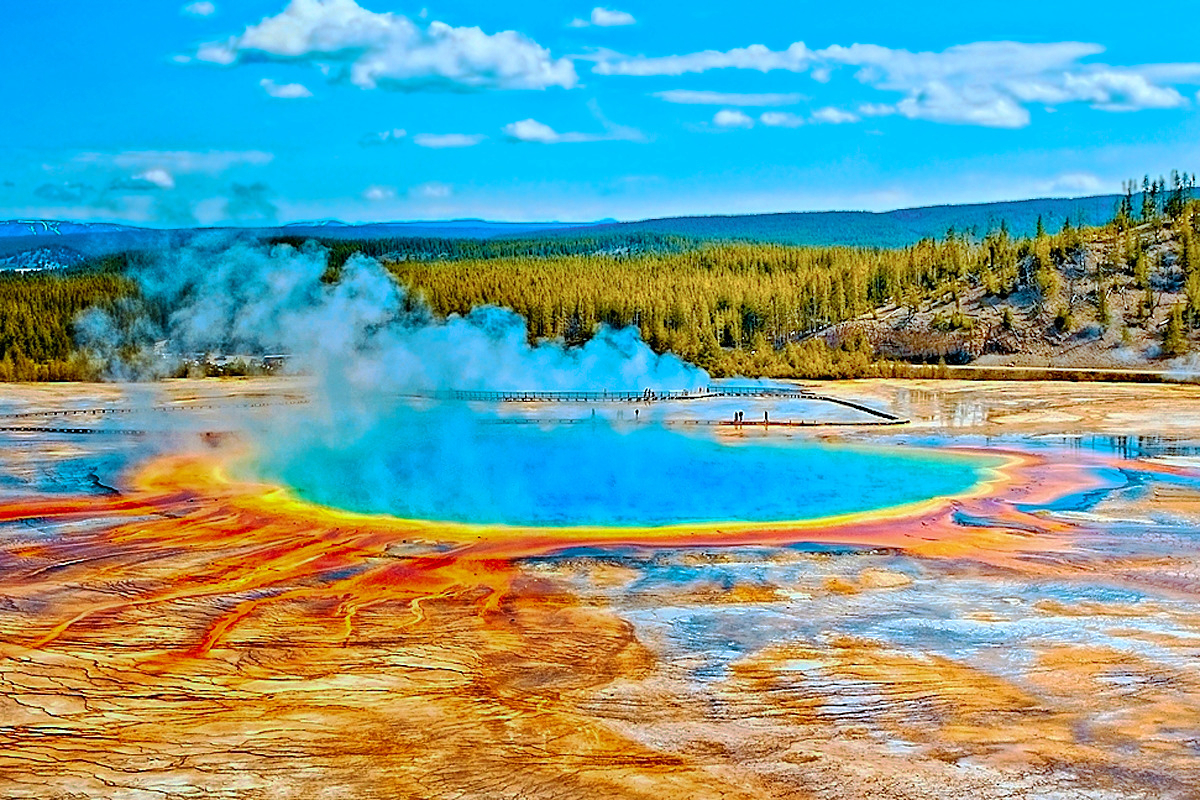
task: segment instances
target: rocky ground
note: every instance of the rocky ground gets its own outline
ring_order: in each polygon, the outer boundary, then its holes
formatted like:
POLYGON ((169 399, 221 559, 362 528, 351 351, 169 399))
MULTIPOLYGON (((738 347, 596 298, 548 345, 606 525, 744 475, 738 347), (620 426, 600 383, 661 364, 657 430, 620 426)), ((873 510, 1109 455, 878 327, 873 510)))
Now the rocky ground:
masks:
MULTIPOLYGON (((1140 287, 1132 269, 1121 259, 1110 232, 1094 232, 1083 255, 1059 268, 1056 292, 1047 298, 1028 288, 1005 297, 987 294, 981 285, 969 285, 911 306, 887 305, 839 328, 840 332, 862 331, 884 352, 922 346, 964 353, 965 357, 948 356, 948 363, 955 364, 967 359, 975 367, 1047 367, 1077 369, 1111 369, 1197 372, 1200 364, 1192 354, 1166 355, 1162 352, 1163 333, 1173 306, 1186 304, 1185 275, 1179 263, 1179 243, 1170 230, 1145 225, 1133 232, 1144 244, 1150 292, 1140 287), (1100 310, 1097 288, 1104 283, 1108 308, 1107 320, 1100 310), (948 329, 946 324, 957 312, 970 327, 948 329), (1057 318, 1061 310, 1069 311, 1069 321, 1063 326, 1057 318)), ((1189 332, 1190 349, 1197 349, 1197 336, 1189 332)))
MULTIPOLYGON (((495 538, 316 510, 220 476, 221 442, 172 440, 168 458, 144 439, 134 455, 144 467, 111 482, 121 493, 64 479, 130 445, 106 437, 2 432, 0 478, 0 796, 19 798, 1039 798, 1200 798, 1200 492, 1194 439, 1200 439, 1200 392, 1187 386, 880 381, 826 385, 825 392, 891 408, 914 419, 905 429, 826 429, 820 435, 874 443, 917 442, 1020 452, 987 496, 944 503, 907 518, 780 536, 570 547, 514 532, 495 538)), ((272 414, 305 394, 295 382, 176 382, 133 397, 123 387, 25 387, 0 390, 5 413, 127 406, 194 408, 201 431, 251 407, 272 414)))

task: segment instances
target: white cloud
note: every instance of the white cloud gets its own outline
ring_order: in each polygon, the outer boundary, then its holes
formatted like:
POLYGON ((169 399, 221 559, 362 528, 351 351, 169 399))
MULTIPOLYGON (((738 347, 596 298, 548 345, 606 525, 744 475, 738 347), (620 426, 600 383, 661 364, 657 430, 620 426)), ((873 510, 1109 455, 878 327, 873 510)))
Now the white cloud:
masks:
POLYGON ((569 23, 569 27, 580 28, 593 26, 606 27, 628 26, 636 24, 636 20, 630 13, 598 7, 594 7, 588 20, 576 18, 569 23))
POLYGON ((84 152, 75 154, 62 162, 42 165, 45 171, 59 177, 58 182, 38 186, 34 193, 37 198, 73 207, 57 215, 85 219, 109 218, 128 221, 188 226, 197 224, 204 196, 221 195, 208 204, 216 210, 202 219, 207 223, 233 219, 233 213, 269 217, 273 207, 268 186, 252 179, 239 182, 273 160, 272 154, 259 151, 131 151, 118 152, 84 152), (225 213, 228 205, 234 212, 225 213))
MULTIPOLYGON (((907 118, 1004 128, 1020 128, 1029 125, 1032 117, 1025 105, 1035 103, 1052 107, 1071 102, 1085 102, 1107 111, 1174 107, 1187 103, 1175 88, 1154 84, 1149 75, 1167 76, 1173 71, 1150 67, 1145 75, 1136 68, 1119 68, 1082 63, 1082 59, 1104 52, 1099 45, 1074 42, 1031 44, 1012 42, 983 42, 952 47, 939 53, 916 53, 870 45, 834 46, 818 53, 833 63, 859 67, 858 80, 888 90, 904 92, 907 96, 895 106, 907 118)), ((1176 78, 1188 72, 1174 70, 1176 78)))
POLYGON ((763 72, 778 70, 801 72, 806 71, 812 62, 813 55, 803 43, 797 42, 784 51, 773 51, 762 45, 757 45, 725 51, 712 50, 686 55, 649 58, 645 57, 632 57, 601 58, 593 68, 596 73, 604 75, 652 76, 676 76, 689 73, 700 73, 715 69, 731 68, 755 70, 763 72))
POLYGON ((1144 75, 1129 71, 1103 70, 1084 75, 1069 75, 1064 78, 1064 86, 1069 95, 1068 100, 1075 99, 1092 103, 1098 109, 1111 111, 1133 111, 1145 109, 1159 109, 1174 108, 1186 105, 1188 101, 1173 87, 1155 85, 1144 75))
POLYGON ((436 149, 471 147, 479 144, 488 137, 481 134, 460 134, 456 133, 436 134, 422 133, 415 136, 414 141, 418 146, 436 149))
POLYGON ((214 3, 203 0, 202 1, 189 3, 182 8, 182 13, 189 16, 198 17, 207 17, 212 15, 217 11, 214 3))
POLYGON ((1200 83, 1200 62, 1189 63, 1183 62, 1170 63, 1148 64, 1130 68, 1153 82, 1172 84, 1193 84, 1200 83))
POLYGON ((111 181, 108 190, 116 193, 157 191, 174 189, 176 184, 173 176, 167 170, 156 168, 128 177, 118 178, 111 181))
POLYGON ((176 185, 173 177, 167 170, 160 168, 154 168, 141 173, 135 177, 157 186, 161 189, 173 189, 176 185))
POLYGON ((608 131, 601 134, 594 134, 574 132, 557 132, 552 127, 531 118, 506 125, 503 129, 504 134, 512 141, 544 144, 577 143, 608 141, 644 141, 645 137, 635 129, 613 125, 602 119, 608 131))
POLYGON ((175 186, 175 177, 159 166, 133 176, 133 180, 145 185, 164 190, 172 190, 175 186))
POLYGON ((181 55, 175 57, 176 63, 185 64, 189 63, 193 60, 227 66, 231 65, 237 61, 238 55, 229 42, 217 43, 206 43, 201 45, 193 56, 181 55))
POLYGON ((1084 172, 1062 174, 1053 180, 1038 187, 1038 192, 1054 195, 1081 196, 1100 194, 1107 188, 1104 182, 1096 175, 1084 172))
POLYGON ((955 124, 969 124, 989 127, 1014 129, 1026 127, 1031 122, 1030 111, 1011 98, 988 87, 970 87, 956 88, 940 82, 933 82, 916 91, 896 104, 897 112, 908 118, 955 124))
POLYGON ((362 195, 364 199, 371 202, 382 202, 395 199, 396 195, 396 190, 390 187, 374 185, 367 188, 362 195))
POLYGON ((272 80, 263 78, 259 84, 270 97, 282 99, 299 99, 312 97, 312 92, 303 85, 298 83, 279 84, 272 80))
POLYGON ((669 90, 655 93, 653 96, 670 103, 678 104, 753 107, 765 107, 793 105, 803 100, 804 96, 796 93, 766 93, 756 94, 685 90, 669 90))
POLYGON ((814 122, 827 124, 842 124, 851 123, 859 121, 860 117, 856 114, 832 107, 827 107, 816 110, 812 114, 812 119, 814 122))
POLYGON ((892 86, 906 87, 930 81, 995 83, 1018 76, 1029 76, 1071 68, 1084 58, 1104 52, 1099 45, 1074 42, 1031 44, 1012 42, 980 42, 950 47, 940 52, 914 52, 867 44, 856 44, 846 47, 836 45, 816 52, 816 57, 830 66, 846 65, 859 67, 866 71, 856 76, 862 82, 892 86))
POLYGON ((360 139, 359 143, 363 146, 367 146, 382 145, 397 142, 403 139, 408 135, 405 129, 396 128, 365 135, 360 139))
POLYGON ((784 112, 765 112, 758 118, 762 123, 770 127, 779 127, 794 128, 802 126, 805 122, 801 116, 795 114, 784 112))
POLYGON ((636 20, 632 15, 626 12, 616 10, 612 10, 601 7, 596 7, 592 10, 590 19, 593 25, 603 27, 626 26, 635 24, 636 20))
POLYGON ((193 173, 218 174, 236 166, 264 166, 273 160, 273 154, 260 151, 125 151, 116 153, 84 152, 75 157, 73 161, 78 164, 142 171, 161 169, 174 174, 193 173))
POLYGON ((857 108, 859 115, 871 117, 890 116, 898 113, 896 107, 888 104, 868 103, 864 103, 857 108))
POLYGON ((748 129, 754 127, 754 120, 743 112, 735 109, 723 109, 715 114, 713 120, 713 124, 721 128, 741 128, 748 129))
POLYGON ((531 118, 506 125, 503 130, 506 136, 517 141, 550 144, 575 141, 590 141, 584 134, 568 133, 559 133, 549 126, 531 118))
POLYGON ((454 27, 435 21, 423 29, 404 15, 368 11, 352 0, 292 0, 284 10, 223 41, 203 44, 194 55, 197 60, 223 65, 260 61, 285 61, 306 63, 324 68, 332 80, 345 79, 363 89, 386 88, 409 91, 428 89, 543 89, 553 86, 572 88, 579 80, 570 58, 554 59, 548 50, 514 30, 487 34, 477 27, 454 27))
POLYGON ((428 182, 411 188, 409 192, 410 196, 421 199, 434 200, 440 200, 450 198, 453 194, 453 188, 446 184, 439 182, 428 182))
POLYGON ((781 52, 759 45, 725 51, 709 51, 661 57, 626 56, 609 52, 599 55, 593 71, 603 75, 677 75, 729 68, 760 71, 783 70, 808 73, 815 81, 826 82, 838 68, 853 68, 855 81, 877 90, 899 93, 902 97, 890 104, 864 100, 860 105, 880 115, 886 109, 912 119, 1003 128, 1023 128, 1031 123, 1030 105, 1037 104, 1051 109, 1067 103, 1085 103, 1102 111, 1129 111, 1183 107, 1190 102, 1177 87, 1200 83, 1200 64, 1184 63, 1118 67, 1087 61, 1105 51, 1100 45, 1076 42, 1029 44, 1014 42, 979 42, 955 46, 939 52, 914 52, 869 44, 839 45, 812 51, 802 42, 797 42, 781 52))

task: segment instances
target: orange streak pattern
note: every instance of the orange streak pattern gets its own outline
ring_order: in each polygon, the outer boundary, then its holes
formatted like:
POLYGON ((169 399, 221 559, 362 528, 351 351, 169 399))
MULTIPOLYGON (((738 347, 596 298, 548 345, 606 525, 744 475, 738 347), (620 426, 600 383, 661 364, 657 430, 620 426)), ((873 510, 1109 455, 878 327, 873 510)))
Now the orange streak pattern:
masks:
MULTIPOLYGON (((27 501, 0 507, 0 521, 116 517, 117 525, 106 530, 45 540, 25 547, 17 554, 62 565, 53 579, 68 582, 73 566, 113 557, 154 561, 170 553, 172 565, 186 563, 187 572, 169 571, 158 582, 115 598, 72 607, 75 612, 29 638, 30 648, 49 648, 82 629, 102 628, 106 618, 126 612, 203 599, 218 602, 222 610, 195 639, 171 653, 147 654, 150 660, 168 667, 174 659, 204 657, 219 647, 243 622, 269 604, 302 601, 338 620, 336 640, 353 637, 355 614, 380 602, 408 602, 415 624, 422 616, 421 604, 431 598, 471 596, 484 617, 497 609, 516 575, 516 561, 577 548, 722 547, 744 545, 787 545, 804 542, 896 549, 927 557, 968 558, 1007 568, 1036 569, 1023 558, 1032 551, 1058 551, 1069 547, 1066 526, 1015 510, 1009 501, 1035 502, 1093 482, 1087 469, 1048 462, 1028 455, 1013 455, 968 497, 935 500, 881 512, 794 523, 674 526, 662 528, 585 528, 545 529, 429 523, 347 513, 299 502, 281 488, 230 481, 226 468, 232 453, 174 456, 150 462, 135 476, 133 496, 111 500, 79 499, 27 501), (951 516, 957 508, 991 521, 987 528, 956 524, 951 516)), ((40 570, 7 578, 9 591, 34 590, 45 580, 40 570)))

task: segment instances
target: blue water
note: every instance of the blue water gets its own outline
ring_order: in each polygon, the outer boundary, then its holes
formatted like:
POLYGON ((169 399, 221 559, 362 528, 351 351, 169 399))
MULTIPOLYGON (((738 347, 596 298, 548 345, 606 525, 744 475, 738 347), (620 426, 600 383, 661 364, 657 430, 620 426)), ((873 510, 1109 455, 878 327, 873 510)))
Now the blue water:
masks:
POLYGON ((251 467, 256 476, 287 485, 308 501, 352 511, 389 514, 405 518, 456 522, 548 526, 655 526, 682 523, 795 521, 874 510, 970 490, 994 461, 939 453, 935 450, 836 446, 811 441, 757 437, 737 442, 650 425, 615 428, 606 423, 548 426, 501 424, 464 413, 409 410, 372 423, 348 438, 342 428, 326 430, 320 425, 275 436, 251 467))

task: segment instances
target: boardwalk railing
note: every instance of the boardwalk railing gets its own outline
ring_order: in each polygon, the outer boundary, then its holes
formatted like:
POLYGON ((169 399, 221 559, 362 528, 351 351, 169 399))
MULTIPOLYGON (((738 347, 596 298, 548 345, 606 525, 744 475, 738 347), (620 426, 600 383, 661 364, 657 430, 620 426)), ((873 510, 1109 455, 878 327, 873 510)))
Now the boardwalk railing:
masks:
POLYGON ((692 391, 661 391, 646 390, 641 392, 583 391, 495 391, 451 390, 421 395, 441 400, 496 403, 644 403, 713 399, 726 397, 739 398, 796 399, 833 403, 859 411, 884 421, 884 424, 906 424, 908 420, 889 412, 849 400, 820 394, 805 388, 754 386, 712 386, 692 391))
POLYGON ((658 391, 648 389, 641 392, 603 391, 497 391, 449 390, 434 392, 427 395, 436 399, 498 403, 511 402, 546 403, 662 402, 735 397, 785 398, 802 399, 821 399, 808 389, 796 388, 744 386, 721 386, 690 390, 658 391))
MULTIPOLYGON (((663 424, 762 426, 858 425, 903 425, 910 421, 886 411, 853 401, 817 393, 807 388, 721 385, 704 387, 695 390, 626 392, 612 391, 497 391, 453 390, 415 393, 405 396, 448 401, 498 403, 568 403, 581 404, 618 403, 650 403, 727 398, 792 399, 832 403, 856 410, 879 420, 866 422, 763 420, 684 420, 668 421, 663 424)), ((135 408, 56 409, 32 412, 0 414, 0 432, 83 434, 144 435, 146 431, 72 427, 44 423, 38 426, 4 424, 42 418, 52 423, 58 417, 106 417, 110 415, 152 412, 176 412, 235 408, 263 408, 275 406, 308 404, 306 398, 275 402, 135 408)), ((581 420, 562 420, 563 424, 581 420)), ((518 424, 527 420, 509 421, 518 424)))

